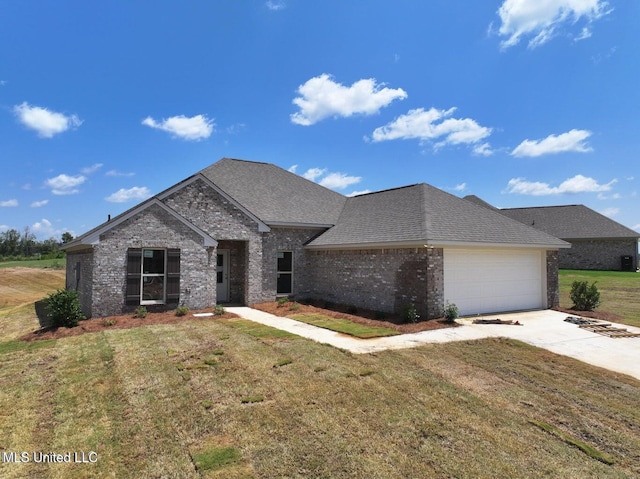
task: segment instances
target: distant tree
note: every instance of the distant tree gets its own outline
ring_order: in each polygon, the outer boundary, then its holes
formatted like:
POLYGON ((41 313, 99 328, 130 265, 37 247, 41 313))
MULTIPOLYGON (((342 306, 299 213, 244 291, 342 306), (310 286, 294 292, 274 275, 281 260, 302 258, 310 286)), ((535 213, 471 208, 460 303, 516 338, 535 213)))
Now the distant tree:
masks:
POLYGON ((19 254, 20 238, 20 234, 16 229, 11 229, 0 233, 0 255, 5 256, 16 256, 19 254))
POLYGON ((30 256, 35 254, 36 238, 35 234, 33 234, 28 226, 24 228, 23 233, 20 239, 20 243, 19 247, 21 255, 26 256, 30 256))
POLYGON ((74 239, 73 235, 69 232, 66 232, 62 234, 61 239, 63 244, 69 243, 70 242, 74 239))

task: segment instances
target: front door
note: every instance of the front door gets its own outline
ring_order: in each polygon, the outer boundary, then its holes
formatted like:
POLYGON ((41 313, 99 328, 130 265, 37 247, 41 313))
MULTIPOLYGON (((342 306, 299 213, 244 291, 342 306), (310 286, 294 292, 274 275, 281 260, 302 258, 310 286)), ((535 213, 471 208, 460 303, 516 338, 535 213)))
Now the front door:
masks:
POLYGON ((229 250, 222 249, 217 251, 216 281, 217 285, 217 302, 229 302, 229 250))

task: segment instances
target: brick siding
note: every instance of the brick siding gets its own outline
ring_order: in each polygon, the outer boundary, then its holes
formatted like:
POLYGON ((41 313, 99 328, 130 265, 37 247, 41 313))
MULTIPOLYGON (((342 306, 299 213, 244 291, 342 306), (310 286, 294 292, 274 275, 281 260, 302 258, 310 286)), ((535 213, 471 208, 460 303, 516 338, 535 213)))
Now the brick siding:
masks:
POLYGON ((571 248, 559 250, 559 268, 564 269, 607 270, 621 271, 621 256, 631 256, 633 263, 633 271, 637 266, 638 243, 635 239, 619 240, 603 240, 565 240, 571 243, 571 248))

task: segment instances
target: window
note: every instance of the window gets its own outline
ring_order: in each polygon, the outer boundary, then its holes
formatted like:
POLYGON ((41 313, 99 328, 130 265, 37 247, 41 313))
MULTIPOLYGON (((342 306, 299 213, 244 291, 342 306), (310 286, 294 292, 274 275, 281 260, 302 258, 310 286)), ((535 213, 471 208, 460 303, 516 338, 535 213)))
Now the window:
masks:
POLYGON ((141 289, 142 293, 141 300, 141 304, 156 304, 165 302, 165 270, 166 265, 165 250, 155 249, 142 249, 142 262, 141 289))
POLYGON ((293 291, 292 285, 293 281, 293 252, 289 251, 279 251, 277 254, 277 295, 290 295, 293 291))
POLYGON ((126 302, 128 305, 178 303, 180 295, 180 250, 176 249, 142 248, 144 249, 130 248, 127 254, 126 302))

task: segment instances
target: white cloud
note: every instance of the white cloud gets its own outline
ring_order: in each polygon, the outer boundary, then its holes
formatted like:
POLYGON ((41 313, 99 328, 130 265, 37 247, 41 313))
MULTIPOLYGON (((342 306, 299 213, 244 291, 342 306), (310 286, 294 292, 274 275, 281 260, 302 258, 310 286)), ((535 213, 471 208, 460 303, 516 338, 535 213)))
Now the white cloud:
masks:
MULTIPOLYGON (((640 232, 640 224, 636 224, 632 229, 633 229, 640 232)), ((1 226, 0 229, 2 228, 1 226)))
POLYGON ((43 218, 40 222, 35 222, 31 227, 31 229, 34 233, 42 235, 40 236, 52 235, 54 232, 53 224, 48 220, 43 218))
POLYGON ((619 199, 622 197, 619 193, 615 193, 611 195, 606 195, 602 193, 598 193, 597 198, 600 200, 614 200, 619 199))
POLYGON ((121 177, 130 177, 135 175, 135 173, 131 172, 120 172, 116 170, 110 170, 105 173, 106 176, 121 177))
POLYGON ((96 163, 88 167, 82 168, 81 171, 83 174, 88 175, 92 174, 99 170, 104 165, 101 163, 96 163))
POLYGON ((45 180, 45 184, 52 189, 52 193, 56 195, 66 195, 78 193, 79 191, 76 187, 82 184, 86 181, 86 177, 81 175, 75 176, 70 176, 65 174, 61 174, 56 177, 45 180))
POLYGON ((346 196, 351 197, 367 194, 371 192, 371 190, 367 189, 359 191, 354 191, 346 195, 346 196))
POLYGON ((302 176, 305 178, 311 181, 315 181, 318 177, 323 175, 326 171, 326 169, 314 168, 309 168, 302 176))
POLYGON ((608 217, 613 217, 619 214, 620 210, 619 208, 613 207, 609 207, 611 208, 606 208, 600 211, 601 214, 608 217))
POLYGON ((288 171, 292 173, 296 173, 296 172, 298 165, 296 164, 292 165, 287 171, 288 171))
POLYGON ((120 203, 128 202, 134 200, 142 200, 150 197, 151 195, 150 190, 146 187, 133 187, 129 189, 121 189, 116 192, 105 198, 108 202, 120 203))
POLYGON ((552 154, 564 152, 590 152, 594 150, 586 144, 585 140, 593 134, 587 130, 581 130, 573 129, 568 132, 557 135, 551 135, 541 140, 525 140, 514 149, 511 153, 512 156, 523 157, 535 157, 547 154, 552 154))
MULTIPOLYGON (((468 118, 459 119, 455 118, 450 118, 456 109, 455 107, 448 110, 440 110, 433 108, 426 111, 422 108, 410 110, 407 114, 399 116, 393 121, 384 126, 375 129, 371 138, 375 142, 400 139, 418 139, 422 141, 437 141, 433 146, 437 149, 448 145, 465 144, 476 144, 491 134, 491 128, 483 127, 473 120, 468 118)), ((490 150, 488 143, 483 143, 475 147, 476 154, 489 154, 490 150)))
POLYGON ((594 179, 579 174, 566 180, 556 187, 551 187, 548 183, 540 182, 529 182, 522 178, 516 178, 509 180, 508 185, 505 191, 508 193, 513 193, 538 196, 585 193, 610 191, 613 184, 618 181, 615 179, 605 184, 600 184, 594 179))
POLYGON ((454 187, 454 190, 459 192, 463 192, 467 189, 467 185, 466 182, 464 182, 459 184, 454 187))
MULTIPOLYGON (((347 174, 339 172, 331 172, 327 173, 327 168, 311 168, 301 175, 301 176, 309 180, 317 183, 327 188, 341 190, 351 185, 359 183, 362 179, 361 177, 347 175, 347 174)), ((364 192, 355 192, 348 195, 351 196, 357 194, 361 194, 364 192)))
POLYGON ((359 183, 362 178, 354 176, 350 176, 343 173, 335 172, 337 173, 330 173, 320 180, 319 184, 322 186, 333 189, 343 189, 350 185, 359 183))
POLYGON ((276 11, 284 9, 286 6, 285 2, 281 0, 267 0, 266 5, 269 10, 276 11))
POLYGON ((35 201, 31 203, 31 207, 36 208, 38 208, 44 206, 48 204, 49 200, 43 200, 41 201, 35 201))
POLYGON ((293 103, 299 107, 300 111, 290 115, 291 121, 296 124, 307 126, 312 125, 328 117, 349 117, 355 114, 371 115, 379 112, 380 109, 387 106, 396 99, 404 99, 408 96, 404 90, 387 88, 382 84, 377 84, 375 79, 361 79, 348 87, 334 81, 330 75, 324 74, 310 79, 298 88, 297 92, 301 96, 294 99, 293 103))
POLYGON ((534 48, 547 42, 554 36, 557 29, 566 24, 574 24, 584 19, 587 23, 576 37, 576 40, 588 38, 591 34, 591 24, 596 20, 611 12, 606 1, 602 0, 505 0, 498 10, 501 22, 498 34, 507 38, 501 42, 501 47, 505 49, 518 44, 522 38, 529 37, 528 48, 534 48))
POLYGON ((67 116, 61 113, 51 111, 45 108, 29 105, 26 101, 21 104, 14 106, 13 110, 22 124, 38 132, 38 136, 45 138, 50 138, 69 129, 80 126, 83 122, 75 115, 67 116))
POLYGON ((11 200, 0 201, 0 207, 17 207, 18 205, 19 204, 17 199, 9 199, 11 200))
POLYGON ((494 151, 491 148, 490 144, 488 143, 483 143, 481 144, 475 145, 473 149, 473 153, 480 156, 489 156, 493 155, 494 151))
POLYGON ((183 115, 166 118, 159 122, 150 117, 145 118, 142 122, 142 124, 153 128, 168 132, 175 136, 185 140, 192 140, 197 141, 207 138, 212 134, 215 125, 213 121, 204 115, 198 115, 189 118, 183 115))

